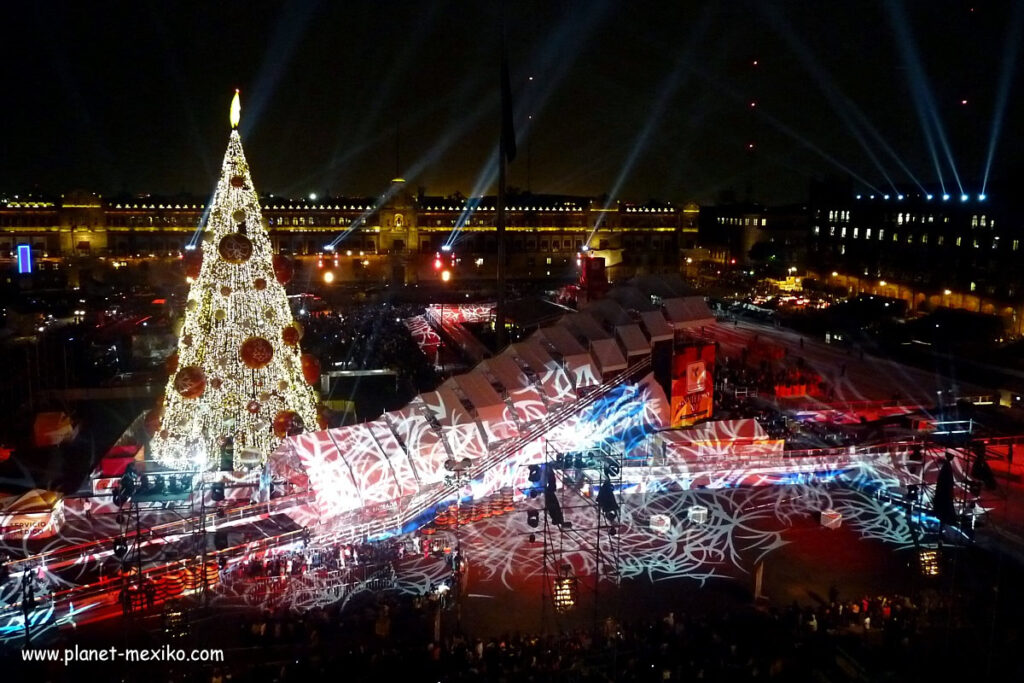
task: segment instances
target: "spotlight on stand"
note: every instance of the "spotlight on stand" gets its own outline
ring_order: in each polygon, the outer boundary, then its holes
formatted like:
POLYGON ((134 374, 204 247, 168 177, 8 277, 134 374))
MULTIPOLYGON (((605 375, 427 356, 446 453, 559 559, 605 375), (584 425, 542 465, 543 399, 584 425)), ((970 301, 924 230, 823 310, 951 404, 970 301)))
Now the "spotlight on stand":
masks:
POLYGON ((119 559, 123 559, 127 553, 128 549, 128 545, 127 541, 122 535, 113 539, 113 554, 119 559))
MULTIPOLYGON (((539 525, 539 510, 527 510, 527 524, 532 528, 537 528, 539 525)), ((532 533, 530 537, 533 537, 532 533)))

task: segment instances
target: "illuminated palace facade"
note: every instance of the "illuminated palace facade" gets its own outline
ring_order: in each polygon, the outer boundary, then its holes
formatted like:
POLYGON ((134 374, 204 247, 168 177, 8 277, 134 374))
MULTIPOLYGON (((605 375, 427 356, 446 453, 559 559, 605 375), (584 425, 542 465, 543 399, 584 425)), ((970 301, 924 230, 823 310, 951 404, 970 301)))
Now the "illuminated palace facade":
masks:
MULTIPOLYGON (((333 269, 337 281, 413 282, 431 277, 436 254, 450 241, 456 261, 456 276, 492 278, 497 250, 494 196, 470 199, 410 193, 401 179, 394 181, 386 201, 363 198, 341 197, 312 201, 263 196, 263 212, 275 251, 296 257, 301 265, 333 269)), ((605 259, 612 280, 647 273, 679 272, 681 251, 697 246, 699 208, 695 203, 680 207, 667 203, 605 203, 598 198, 526 194, 508 198, 506 243, 510 276, 522 278, 561 277, 575 270, 577 255, 584 246, 605 259)), ((206 204, 195 198, 106 198, 86 193, 75 193, 48 200, 8 198, 0 201, 0 257, 13 258, 18 245, 29 245, 40 269, 89 260, 137 261, 180 257, 202 220, 206 204)))

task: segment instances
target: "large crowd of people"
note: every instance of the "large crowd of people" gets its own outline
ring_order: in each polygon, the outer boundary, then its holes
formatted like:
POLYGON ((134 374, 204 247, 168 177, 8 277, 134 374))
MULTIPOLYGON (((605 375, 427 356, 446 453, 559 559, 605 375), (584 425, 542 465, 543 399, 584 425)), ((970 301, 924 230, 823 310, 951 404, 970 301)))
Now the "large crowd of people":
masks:
POLYGON ((343 312, 323 312, 297 316, 304 328, 303 348, 317 356, 325 367, 347 370, 392 369, 399 373, 399 386, 410 383, 418 390, 425 390, 433 387, 432 366, 420 350, 403 321, 407 318, 423 314, 423 305, 385 303, 363 306, 343 312))
POLYGON ((711 613, 690 611, 683 605, 655 620, 617 621, 609 618, 585 628, 546 634, 514 632, 485 638, 457 631, 441 638, 437 629, 442 606, 436 593, 404 599, 384 598, 349 611, 316 610, 302 616, 266 613, 240 625, 240 640, 266 654, 260 661, 212 672, 211 681, 246 681, 327 680, 341 671, 354 680, 460 681, 652 681, 828 680, 838 674, 870 677, 869 671, 887 670, 899 676, 921 666, 915 659, 916 645, 928 637, 928 619, 945 611, 943 603, 929 602, 919 605, 904 596, 892 595, 840 600, 836 594, 814 607, 793 605, 787 608, 724 607, 711 613))

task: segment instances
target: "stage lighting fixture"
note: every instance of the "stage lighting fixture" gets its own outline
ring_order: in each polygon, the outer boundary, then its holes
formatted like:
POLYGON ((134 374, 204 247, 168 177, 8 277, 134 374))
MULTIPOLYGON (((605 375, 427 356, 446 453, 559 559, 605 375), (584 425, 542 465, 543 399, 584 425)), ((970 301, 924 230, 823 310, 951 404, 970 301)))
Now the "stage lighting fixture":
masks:
POLYGON ((539 526, 539 510, 528 510, 527 513, 527 523, 531 528, 535 528, 539 526))
POLYGON ((566 612, 575 605, 577 589, 577 579, 573 576, 571 565, 565 564, 560 567, 558 571, 558 575, 554 582, 554 588, 552 596, 555 610, 559 612, 566 612))
POLYGON ((528 480, 535 483, 540 481, 541 477, 541 467, 538 465, 529 465, 528 468, 529 472, 528 476, 528 480))
POLYGON ((529 536, 529 539, 528 539, 530 543, 535 543, 536 541, 536 534, 532 532, 529 536))
POLYGON ((978 200, 981 201, 985 201, 987 197, 987 195, 983 193, 978 195, 978 200))
POLYGON ((937 550, 930 550, 921 549, 918 556, 920 569, 923 575, 931 577, 937 577, 940 572, 939 558, 937 550))
POLYGON ((213 501, 219 502, 225 500, 225 487, 222 482, 218 482, 211 485, 211 497, 213 501))
POLYGON ((113 540, 113 552, 116 557, 120 559, 123 559, 127 553, 128 549, 128 545, 126 539, 123 537, 118 537, 113 540))
POLYGON ((942 198, 944 201, 948 201, 950 199, 950 195, 948 194, 943 194, 942 198))
POLYGON ((962 202, 964 202, 968 201, 969 198, 967 194, 962 194, 960 198, 962 202))
POLYGON ((608 530, 609 536, 616 536, 617 534, 617 529, 614 525, 610 526, 608 530))
POLYGON ((931 194, 927 194, 926 197, 927 200, 931 200, 933 199, 933 195, 931 194))

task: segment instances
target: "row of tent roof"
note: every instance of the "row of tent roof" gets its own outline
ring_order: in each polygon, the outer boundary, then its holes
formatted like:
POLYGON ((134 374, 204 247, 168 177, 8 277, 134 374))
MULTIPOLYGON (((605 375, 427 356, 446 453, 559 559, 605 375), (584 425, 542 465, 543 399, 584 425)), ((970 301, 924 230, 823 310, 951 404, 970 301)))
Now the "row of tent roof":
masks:
POLYGON ((319 480, 318 491, 334 490, 346 500, 341 507, 384 502, 415 493, 419 487, 443 477, 443 464, 447 459, 482 458, 502 443, 520 436, 529 426, 570 405, 650 354, 654 343, 672 340, 677 333, 713 318, 701 298, 665 300, 663 310, 651 310, 629 316, 622 308, 625 324, 611 325, 616 309, 605 304, 600 311, 568 314, 552 326, 541 328, 525 340, 512 345, 463 374, 451 377, 435 390, 418 395, 402 409, 384 413, 380 418, 366 423, 291 437, 274 455, 271 466, 279 475, 290 476, 283 469, 295 468, 300 475, 319 480))

